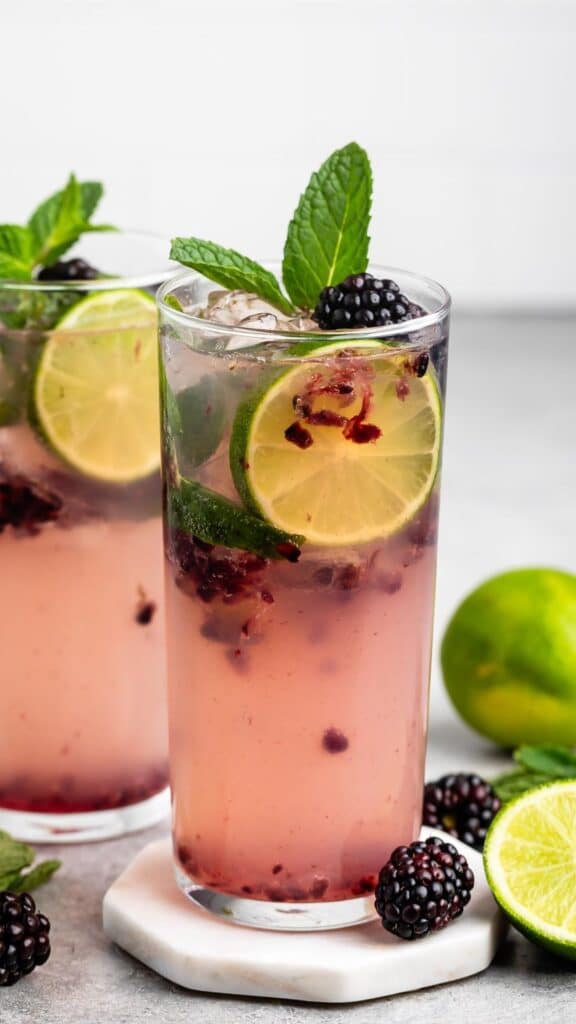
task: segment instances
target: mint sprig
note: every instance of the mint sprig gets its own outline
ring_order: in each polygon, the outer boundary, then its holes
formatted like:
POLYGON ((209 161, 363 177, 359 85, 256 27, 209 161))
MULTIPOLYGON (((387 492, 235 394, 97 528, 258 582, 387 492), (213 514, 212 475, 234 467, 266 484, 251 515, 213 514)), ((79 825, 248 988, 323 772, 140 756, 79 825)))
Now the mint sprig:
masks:
POLYGON ((58 860, 46 860, 32 866, 36 855, 34 850, 26 844, 15 840, 7 832, 0 832, 0 890, 6 890, 14 892, 31 891, 46 883, 59 868, 62 863, 58 860))
POLYGON ((372 174, 369 160, 365 151, 354 142, 332 154, 312 177, 299 203, 289 227, 284 251, 283 280, 290 297, 299 307, 313 307, 323 287, 340 282, 349 275, 363 272, 368 265, 369 229, 372 188, 372 174))
POLYGON ((576 756, 568 747, 549 745, 523 745, 516 750, 513 756, 519 767, 510 772, 504 773, 492 781, 492 785, 502 802, 506 802, 521 794, 542 784, 563 779, 576 779, 576 756))
POLYGON ((71 174, 65 187, 49 197, 36 208, 25 225, 0 224, 0 279, 16 281, 30 281, 38 268, 52 265, 87 232, 107 230, 116 230, 110 225, 95 225, 90 222, 103 193, 103 186, 97 181, 80 182, 71 174))
POLYGON ((288 299, 284 296, 274 275, 256 262, 231 249, 227 249, 212 242, 194 238, 185 238, 177 237, 172 241, 170 258, 196 270, 217 283, 229 289, 243 289, 256 294, 276 308, 289 315, 295 311, 288 299))
POLYGON ((367 154, 359 145, 353 142, 332 154, 311 178, 289 225, 282 266, 284 291, 275 276, 253 260, 235 251, 195 237, 173 239, 169 257, 193 269, 226 288, 246 290, 257 295, 287 315, 293 315, 297 309, 311 309, 316 303, 323 288, 352 274, 364 272, 368 263, 369 227, 372 187, 372 172, 367 154))

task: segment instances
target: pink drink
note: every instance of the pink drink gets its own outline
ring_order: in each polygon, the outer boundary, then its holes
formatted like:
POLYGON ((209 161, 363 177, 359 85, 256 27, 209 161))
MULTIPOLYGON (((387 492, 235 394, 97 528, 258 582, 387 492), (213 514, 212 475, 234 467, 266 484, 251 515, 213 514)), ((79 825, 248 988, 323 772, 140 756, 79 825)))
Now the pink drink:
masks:
POLYGON ((209 608, 183 591, 168 572, 169 673, 173 714, 171 724, 176 852, 184 872, 197 883, 240 896, 274 900, 339 900, 373 891, 378 870, 396 845, 414 840, 420 828, 435 561, 435 528, 424 523, 410 534, 372 550, 361 559, 354 550, 322 565, 302 560, 296 566, 271 566, 262 577, 274 603, 241 602, 230 611, 216 601, 209 608), (258 620, 253 632, 238 620, 242 613, 258 620))
MULTIPOLYGON (((4 688, 0 751, 0 808, 51 814, 67 814, 109 809, 143 801, 163 789, 167 780, 165 723, 161 712, 163 699, 162 646, 163 637, 160 517, 148 514, 139 521, 109 517, 92 514, 88 495, 84 510, 68 501, 68 519, 5 528, 0 535, 0 561, 4 583, 0 591, 0 638, 4 688)), ((66 505, 66 483, 62 478, 59 491, 50 488, 54 463, 24 426, 0 431, 0 450, 3 478, 15 480, 10 467, 29 468, 33 449, 38 458, 32 478, 37 489, 44 485, 66 505)), ((139 501, 151 504, 157 497, 155 487, 139 501)))
MULTIPOLYGON (((438 486, 402 530, 364 544, 330 547, 305 543, 298 560, 268 558, 193 534, 194 515, 187 530, 174 522, 170 496, 178 493, 178 473, 239 504, 228 461, 238 403, 257 391, 267 368, 250 361, 244 351, 215 357, 198 327, 175 326, 164 309, 164 352, 168 397, 165 406, 167 505, 167 635, 174 843, 178 880, 185 892, 204 907, 246 923, 272 927, 331 927, 369 919, 378 872, 396 846, 414 841, 420 830, 436 556, 438 486), (213 396, 220 388, 225 409, 219 442, 208 456, 191 467, 190 453, 195 449, 192 420, 174 432, 170 420, 171 407, 189 389, 206 392, 206 420, 214 416, 213 396)), ((443 389, 446 348, 446 327, 404 340, 429 357, 429 370, 443 389)), ((196 294, 192 285, 182 286, 182 301, 196 294)), ((406 397, 399 387, 398 402, 406 397)))
MULTIPOLYGON (((163 793, 168 779, 164 670, 163 576, 161 550, 160 482, 158 471, 130 484, 109 484, 88 477, 68 466, 43 440, 30 412, 30 373, 48 335, 0 328, 0 350, 6 356, 0 371, 0 644, 2 663, 3 701, 0 728, 0 826, 25 839, 102 838, 153 823, 165 812, 163 793)), ((94 359, 98 358, 98 345, 107 343, 105 330, 94 340, 94 359)))

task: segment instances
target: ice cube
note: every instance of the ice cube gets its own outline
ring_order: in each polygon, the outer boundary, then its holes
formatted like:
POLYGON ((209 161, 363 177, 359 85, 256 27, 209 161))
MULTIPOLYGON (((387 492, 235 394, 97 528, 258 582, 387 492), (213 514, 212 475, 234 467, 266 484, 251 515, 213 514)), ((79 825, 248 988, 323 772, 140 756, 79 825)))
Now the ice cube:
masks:
POLYGON ((239 326, 266 331, 273 331, 278 329, 279 321, 279 317, 275 314, 269 312, 253 313, 241 320, 239 326))
POLYGON ((296 316, 288 318, 281 324, 282 329, 295 332, 313 332, 319 330, 318 324, 309 317, 304 314, 299 314, 296 316))
POLYGON ((275 317, 277 322, 282 315, 269 304, 254 294, 239 290, 226 292, 218 291, 210 293, 207 306, 203 313, 205 319, 228 326, 237 326, 250 317, 267 314, 275 317))

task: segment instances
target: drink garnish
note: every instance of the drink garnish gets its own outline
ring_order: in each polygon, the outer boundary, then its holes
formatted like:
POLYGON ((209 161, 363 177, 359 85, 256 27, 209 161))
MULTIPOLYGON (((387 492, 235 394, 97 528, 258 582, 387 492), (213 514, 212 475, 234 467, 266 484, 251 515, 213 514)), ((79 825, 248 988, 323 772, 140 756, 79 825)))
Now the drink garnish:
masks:
MULTIPOLYGON (((94 181, 80 182, 71 174, 65 187, 44 200, 34 211, 25 225, 7 224, 0 225, 0 280, 28 282, 42 269, 57 263, 65 252, 73 246, 85 232, 116 230, 110 225, 94 225, 91 219, 103 194, 103 184, 94 181)), ((74 279, 79 279, 81 274, 76 274, 74 279)))

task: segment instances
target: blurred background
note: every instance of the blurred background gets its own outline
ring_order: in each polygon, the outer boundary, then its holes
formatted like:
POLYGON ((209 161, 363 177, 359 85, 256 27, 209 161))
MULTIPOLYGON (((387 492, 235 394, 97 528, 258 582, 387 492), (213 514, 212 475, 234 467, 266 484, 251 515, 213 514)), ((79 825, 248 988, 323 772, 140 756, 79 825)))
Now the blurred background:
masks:
MULTIPOLYGON (((438 595, 437 635, 464 593, 486 576, 510 566, 537 564, 576 570, 574 433, 575 326, 576 150, 573 109, 576 92, 576 5, 570 0, 379 0, 281 0, 204 3, 182 0, 3 0, 0 11, 3 46, 3 158, 0 162, 0 221, 23 221, 39 198, 61 185, 70 171, 107 184, 100 218, 125 226, 209 237, 260 258, 278 255, 295 202, 309 175, 332 150, 354 138, 366 147, 373 161, 375 184, 372 255, 374 261, 408 267, 440 279, 454 295, 454 309, 438 595)), ((456 768, 463 752, 481 768, 485 745, 456 722, 439 686, 435 653, 432 758, 456 768)))

